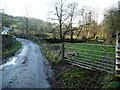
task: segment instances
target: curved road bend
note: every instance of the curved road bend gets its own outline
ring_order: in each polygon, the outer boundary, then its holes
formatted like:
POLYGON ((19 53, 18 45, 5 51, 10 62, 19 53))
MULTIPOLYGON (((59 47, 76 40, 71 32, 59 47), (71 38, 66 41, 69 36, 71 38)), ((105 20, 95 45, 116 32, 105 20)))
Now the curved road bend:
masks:
POLYGON ((4 29, 5 30, 0 33, 2 34, 7 34, 10 29, 11 28, 6 27, 3 27, 4 29))
POLYGON ((2 88, 49 88, 50 86, 47 80, 46 69, 45 65, 44 64, 44 59, 40 50, 39 46, 35 43, 31 41, 23 39, 18 38, 16 39, 22 43, 22 49, 19 50, 15 55, 16 56, 11 57, 8 62, 4 64, 1 67, 0 65, 0 69, 2 69, 2 88))

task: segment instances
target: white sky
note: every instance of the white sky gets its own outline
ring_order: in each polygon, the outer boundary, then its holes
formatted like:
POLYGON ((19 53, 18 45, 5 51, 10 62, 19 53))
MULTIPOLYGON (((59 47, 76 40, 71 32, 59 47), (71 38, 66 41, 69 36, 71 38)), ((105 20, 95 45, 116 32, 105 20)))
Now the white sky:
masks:
MULTIPOLYGON (((39 18, 43 20, 47 20, 47 16, 49 11, 50 11, 51 7, 51 3, 49 3, 53 0, 0 0, 0 9, 4 8, 5 9, 5 13, 10 14, 8 15, 19 16, 24 16, 26 13, 27 12, 30 17, 32 17, 39 18)), ((68 0, 68 1, 72 2, 70 1, 74 1, 78 2, 79 6, 81 7, 85 6, 89 6, 93 8, 97 11, 98 14, 99 12, 99 21, 101 21, 100 19, 104 18, 103 17, 102 15, 105 8, 109 8, 109 7, 117 5, 115 6, 117 6, 118 1, 120 1, 120 0, 68 0)))

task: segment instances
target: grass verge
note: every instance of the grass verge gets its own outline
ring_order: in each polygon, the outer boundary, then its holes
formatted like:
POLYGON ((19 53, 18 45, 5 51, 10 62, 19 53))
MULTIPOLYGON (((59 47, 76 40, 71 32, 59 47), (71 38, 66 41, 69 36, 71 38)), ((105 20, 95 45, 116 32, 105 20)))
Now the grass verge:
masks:
POLYGON ((52 63, 58 63, 59 62, 58 59, 58 57, 57 59, 53 53, 51 53, 51 52, 46 46, 45 42, 39 42, 37 43, 41 46, 44 53, 47 59, 52 63))
POLYGON ((21 44, 19 41, 17 41, 14 43, 16 44, 11 47, 7 49, 3 49, 2 54, 2 58, 4 59, 14 55, 15 52, 20 49, 22 45, 21 44))

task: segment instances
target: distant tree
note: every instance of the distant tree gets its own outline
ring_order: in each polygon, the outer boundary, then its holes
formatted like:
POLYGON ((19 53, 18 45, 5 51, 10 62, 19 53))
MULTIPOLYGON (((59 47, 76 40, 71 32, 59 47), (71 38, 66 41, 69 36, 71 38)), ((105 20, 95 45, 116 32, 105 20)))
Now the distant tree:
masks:
MULTIPOLYGON (((24 13, 23 11, 24 16, 22 22, 23 22, 25 26, 26 34, 28 34, 29 30, 29 23, 30 25, 29 18, 29 13, 30 13, 29 9, 29 5, 26 5, 25 8, 24 13)), ((27 4, 27 3, 26 2, 26 4, 27 4)))
POLYGON ((106 40, 108 43, 112 43, 113 41, 113 37, 114 37, 116 32, 119 31, 120 33, 120 14, 118 13, 118 9, 113 7, 108 10, 106 12, 104 16, 105 17, 103 23, 104 32, 106 33, 105 36, 106 40))
POLYGON ((25 28, 26 31, 26 34, 28 34, 29 27, 29 23, 28 12, 25 17, 24 15, 24 20, 23 21, 25 25, 26 30, 25 28))
POLYGON ((9 16, 9 18, 7 14, 4 14, 3 16, 2 25, 5 27, 10 27, 13 23, 13 21, 12 17, 9 16))
POLYGON ((75 19, 77 16, 78 12, 77 8, 78 4, 75 2, 72 3, 68 5, 69 11, 69 19, 68 24, 69 22, 67 30, 68 29, 72 31, 70 31, 71 33, 71 40, 73 40, 73 33, 72 29, 73 31, 73 26, 75 19))

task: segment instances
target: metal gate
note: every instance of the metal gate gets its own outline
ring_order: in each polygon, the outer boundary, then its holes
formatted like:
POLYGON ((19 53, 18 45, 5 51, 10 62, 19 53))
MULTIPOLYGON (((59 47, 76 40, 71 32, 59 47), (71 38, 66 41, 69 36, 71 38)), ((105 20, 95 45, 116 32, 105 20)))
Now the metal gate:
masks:
POLYGON ((115 55, 114 50, 115 52, 115 47, 111 45, 94 44, 82 43, 78 43, 80 44, 76 43, 77 44, 73 43, 75 44, 71 43, 65 43, 65 59, 63 59, 70 63, 80 67, 88 69, 97 70, 104 71, 110 73, 114 73, 115 69, 114 71, 115 67, 115 55))

